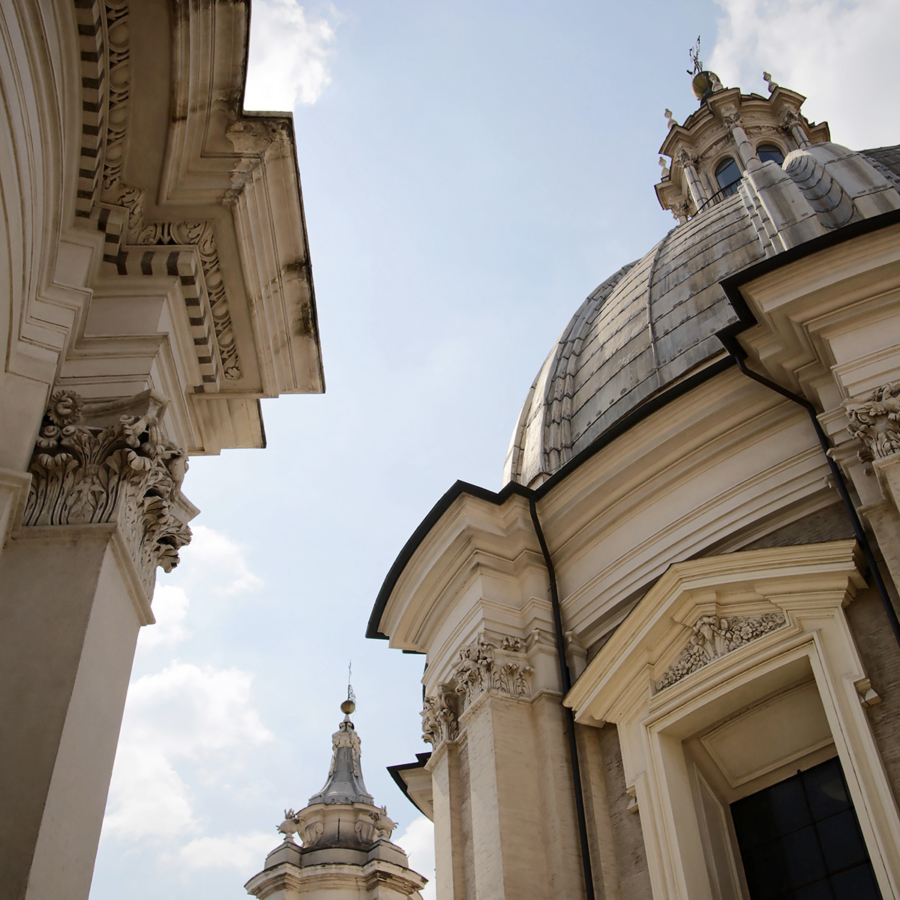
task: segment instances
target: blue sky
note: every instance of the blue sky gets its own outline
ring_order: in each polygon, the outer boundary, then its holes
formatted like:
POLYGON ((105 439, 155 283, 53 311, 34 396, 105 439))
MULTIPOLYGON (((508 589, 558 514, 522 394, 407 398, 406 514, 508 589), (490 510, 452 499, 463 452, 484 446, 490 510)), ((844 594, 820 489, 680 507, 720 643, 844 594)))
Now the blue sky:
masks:
POLYGON ((201 893, 237 900, 277 840, 284 807, 301 808, 325 779, 351 657, 367 787, 401 824, 395 835, 425 877, 432 876, 428 825, 404 799, 384 770, 428 748, 420 741, 421 660, 362 637, 375 594, 400 548, 436 500, 458 478, 497 489, 512 425, 543 358, 586 294, 623 264, 641 256, 675 224, 653 196, 667 106, 681 122, 696 106, 689 87, 687 49, 703 34, 703 58, 726 83, 762 93, 764 67, 779 82, 809 95, 807 114, 831 123, 833 140, 858 148, 898 142, 892 93, 900 72, 892 41, 900 21, 897 3, 735 0, 673 3, 349 2, 298 4, 291 0, 253 0, 248 109, 293 108, 328 388, 325 396, 293 396, 263 402, 268 448, 192 460, 184 491, 202 511, 177 571, 159 577, 155 605, 159 623, 141 633, 91 899, 194 898, 201 893))

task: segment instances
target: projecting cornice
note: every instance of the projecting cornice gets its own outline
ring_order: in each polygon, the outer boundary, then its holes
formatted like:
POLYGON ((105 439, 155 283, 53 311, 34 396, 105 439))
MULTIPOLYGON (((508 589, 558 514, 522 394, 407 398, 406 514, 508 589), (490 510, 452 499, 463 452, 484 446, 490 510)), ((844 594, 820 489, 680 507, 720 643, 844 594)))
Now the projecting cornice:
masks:
POLYGON ((115 397, 124 378, 132 379, 127 392, 150 387, 171 398, 170 419, 176 441, 195 453, 265 443, 257 399, 287 393, 318 393, 325 390, 314 293, 291 114, 247 114, 242 110, 248 46, 249 4, 244 0, 72 0, 79 34, 82 136, 75 207, 75 221, 102 234, 102 260, 92 262, 92 300, 83 320, 78 321, 60 370, 60 384, 71 384, 96 396, 115 397), (135 316, 137 294, 145 313, 152 297, 157 298, 152 315, 135 316), (168 350, 148 338, 168 331, 168 350))

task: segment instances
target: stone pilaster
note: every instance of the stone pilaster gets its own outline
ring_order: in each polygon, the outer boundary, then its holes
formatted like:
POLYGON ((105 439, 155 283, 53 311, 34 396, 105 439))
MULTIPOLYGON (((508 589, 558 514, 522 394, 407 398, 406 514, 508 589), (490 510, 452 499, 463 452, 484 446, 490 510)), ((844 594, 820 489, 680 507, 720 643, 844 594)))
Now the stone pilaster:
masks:
POLYGON ((448 677, 426 697, 423 713, 423 737, 435 747, 429 766, 433 782, 438 891, 450 898, 470 895, 495 898, 583 896, 583 888, 570 773, 565 743, 559 739, 565 728, 559 694, 546 689, 545 648, 537 631, 527 638, 484 632, 460 650, 448 677))
POLYGON ((184 521, 194 510, 179 492, 186 461, 183 453, 162 439, 158 426, 162 402, 148 394, 136 399, 140 413, 121 416, 116 408, 98 408, 96 425, 83 425, 84 403, 72 392, 57 392, 51 399, 30 466, 31 482, 20 527, 14 531, 0 559, 0 721, 0 753, 5 763, 0 769, 0 878, 11 896, 28 900, 53 896, 87 898, 138 631, 153 619, 150 607, 156 565, 171 569, 191 534, 184 521))

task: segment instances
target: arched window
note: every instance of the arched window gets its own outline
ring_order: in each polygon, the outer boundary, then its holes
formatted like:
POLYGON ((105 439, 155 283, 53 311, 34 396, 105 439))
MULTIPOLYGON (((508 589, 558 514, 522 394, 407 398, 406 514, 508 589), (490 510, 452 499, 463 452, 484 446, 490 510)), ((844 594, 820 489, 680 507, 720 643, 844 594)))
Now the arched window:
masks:
POLYGON ((776 162, 779 166, 783 164, 785 158, 784 154, 780 148, 771 144, 764 144, 757 147, 757 154, 760 161, 764 163, 770 161, 776 162))
POLYGON ((729 157, 721 162, 717 167, 715 171, 715 176, 719 186, 721 195, 724 197, 730 196, 736 192, 741 178, 741 172, 737 164, 733 158, 729 157))

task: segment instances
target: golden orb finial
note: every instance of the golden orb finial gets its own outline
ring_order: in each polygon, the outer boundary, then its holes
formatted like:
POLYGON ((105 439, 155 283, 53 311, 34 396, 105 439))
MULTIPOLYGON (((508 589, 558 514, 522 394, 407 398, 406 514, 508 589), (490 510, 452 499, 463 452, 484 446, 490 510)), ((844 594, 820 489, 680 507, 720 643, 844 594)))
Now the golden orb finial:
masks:
POLYGON ((341 711, 348 715, 354 712, 356 707, 355 703, 352 699, 348 699, 343 701, 341 705, 341 711))

